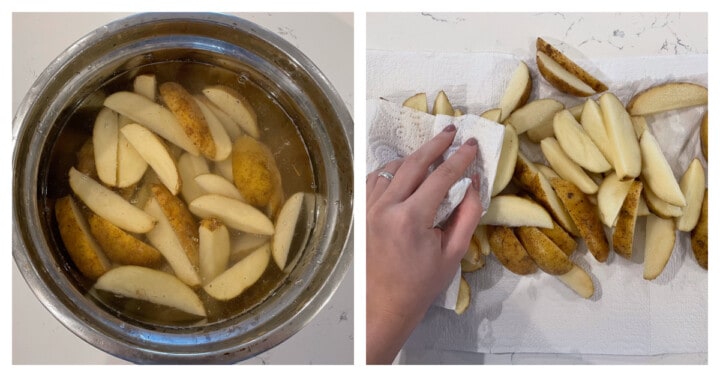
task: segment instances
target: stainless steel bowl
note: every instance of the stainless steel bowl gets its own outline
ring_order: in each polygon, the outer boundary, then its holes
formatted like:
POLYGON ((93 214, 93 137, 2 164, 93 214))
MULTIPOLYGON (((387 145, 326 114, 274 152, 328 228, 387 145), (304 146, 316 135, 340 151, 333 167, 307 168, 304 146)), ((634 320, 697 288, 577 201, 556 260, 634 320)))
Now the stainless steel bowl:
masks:
POLYGON ((43 305, 70 330, 95 347, 126 360, 143 363, 233 363, 260 353, 284 341, 306 325, 329 299, 341 281, 352 259, 352 218, 353 172, 351 143, 352 137, 352 119, 336 91, 314 64, 298 50, 272 32, 245 20, 218 14, 140 14, 111 23, 90 33, 65 50, 39 77, 23 100, 14 119, 15 145, 13 164, 13 256, 25 280, 43 305), (314 226, 298 263, 272 295, 250 310, 215 323, 189 326, 159 325, 125 319, 102 308, 87 293, 87 286, 62 252, 51 205, 53 200, 68 191, 63 169, 73 162, 76 147, 86 131, 76 125, 79 114, 96 112, 102 104, 97 91, 154 64, 164 64, 169 62, 213 67, 237 76, 238 80, 248 80, 272 98, 292 120, 309 157, 316 200, 314 211, 314 226))

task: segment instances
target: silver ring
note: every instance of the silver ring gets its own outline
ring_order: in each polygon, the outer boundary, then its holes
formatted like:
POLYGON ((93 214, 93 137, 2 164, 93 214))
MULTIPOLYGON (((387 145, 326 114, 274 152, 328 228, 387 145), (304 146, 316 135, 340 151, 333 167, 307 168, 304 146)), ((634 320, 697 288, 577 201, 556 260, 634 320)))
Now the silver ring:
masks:
POLYGON ((394 177, 395 176, 391 173, 386 171, 382 171, 378 173, 378 176, 388 179, 390 182, 394 177))

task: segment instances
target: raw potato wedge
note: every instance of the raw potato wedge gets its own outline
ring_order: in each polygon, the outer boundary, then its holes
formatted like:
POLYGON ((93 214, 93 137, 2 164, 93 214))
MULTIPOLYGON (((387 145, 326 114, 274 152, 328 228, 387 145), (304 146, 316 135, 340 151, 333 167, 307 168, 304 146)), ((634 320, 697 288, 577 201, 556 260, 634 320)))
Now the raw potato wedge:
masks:
POLYGON ((474 265, 478 263, 483 256, 480 251, 478 241, 474 235, 472 236, 469 243, 465 254, 463 257, 462 261, 468 262, 470 265, 474 265))
POLYGON ((215 144, 209 129, 208 123, 204 115, 199 106, 190 93, 185 90, 180 84, 173 82, 165 82, 159 86, 159 91, 163 101, 175 116, 181 126, 188 137, 202 155, 210 159, 214 159, 216 152, 215 144))
POLYGON ((698 158, 694 158, 681 178, 680 187, 687 203, 686 207, 683 208, 683 214, 675 220, 678 230, 688 232, 695 228, 699 219, 704 195, 705 185, 705 172, 698 158))
POLYGON ((680 109, 688 107, 704 105, 708 104, 708 90, 703 86, 691 83, 683 82, 673 82, 655 86, 636 94, 630 101, 627 106, 628 112, 632 115, 648 115, 671 110, 680 109))
POLYGON ((536 163, 535 165, 538 170, 542 174, 549 180, 549 179, 554 178, 560 178, 560 176, 551 168, 545 165, 536 163))
POLYGON ((673 251, 676 239, 675 222, 671 219, 663 219, 654 215, 650 214, 647 218, 646 226, 644 266, 643 277, 646 280, 653 280, 661 274, 665 267, 673 251))
POLYGON ((650 211, 651 212, 662 218, 674 218, 682 216, 683 208, 678 206, 675 206, 666 202, 661 199, 655 194, 646 185, 643 190, 643 194, 647 205, 650 211))
POLYGON ((600 262, 605 262, 609 254, 609 246, 607 241, 602 223, 600 220, 596 206, 591 203, 586 195, 570 182, 560 179, 551 179, 551 183, 553 188, 564 205, 576 225, 590 252, 600 262))
POLYGON ((571 159, 566 153, 554 137, 549 137, 542 140, 540 144, 543 154, 557 174, 564 179, 572 182, 586 194, 593 194, 597 192, 598 188, 597 184, 586 174, 584 170, 571 159))
POLYGON ((235 185, 231 182, 219 175, 210 173, 204 173, 196 176, 194 179, 197 185, 207 194, 216 194, 239 200, 245 202, 244 198, 235 185))
POLYGON ((260 235, 249 233, 243 233, 238 236, 234 236, 231 241, 231 256, 235 256, 237 254, 247 254, 247 252, 255 250, 261 246, 265 245, 270 243, 270 237, 265 235, 260 235))
POLYGON ((199 155, 199 151, 185 133, 182 127, 171 111, 141 95, 136 93, 121 91, 108 96, 103 104, 120 114, 126 116, 141 125, 149 129, 163 138, 186 151, 194 155, 199 155))
POLYGON ((440 114, 453 116, 454 112, 453 108, 445 92, 441 90, 437 94, 434 102, 432 114, 436 115, 440 114))
POLYGON ((664 201, 672 205, 682 207, 686 206, 687 202, 670 166, 663 153, 658 142, 652 134, 646 130, 643 134, 640 140, 640 144, 643 162, 642 167, 642 171, 643 181, 654 194, 664 201))
POLYGON ((505 188, 512 178, 515 166, 519 144, 517 133, 512 125, 506 125, 505 128, 502 146, 492 190, 491 196, 495 196, 501 192, 505 188))
POLYGON ((552 219, 545 209, 540 205, 531 200, 512 195, 499 195, 492 199, 485 215, 480 219, 480 224, 485 225, 499 225, 512 227, 523 226, 535 226, 545 228, 552 228, 552 219))
POLYGON ((230 139, 231 143, 244 133, 243 132, 239 125, 227 114, 221 110, 204 95, 198 95, 194 98, 207 107, 221 123, 230 139))
POLYGON ((552 120, 542 124, 538 126, 528 130, 526 133, 529 140, 534 143, 538 143, 545 138, 554 136, 554 129, 552 120))
POLYGON ((72 190, 85 204, 89 208, 95 213, 122 229, 134 233, 148 233, 155 225, 157 219, 125 200, 121 196, 73 168, 69 170, 69 183, 72 190))
POLYGON ((649 126, 644 116, 631 116, 631 121, 633 125, 637 137, 639 141, 646 130, 649 130, 649 126))
POLYGON ((572 114, 576 121, 581 122, 582 114, 584 110, 584 104, 579 104, 568 108, 568 111, 572 114))
POLYGON ((538 228, 530 227, 519 227, 517 230, 517 235, 527 252, 541 270, 552 275, 560 275, 569 272, 572 268, 574 264, 562 250, 544 234, 538 228))
POLYGON ((638 212, 637 216, 639 217, 646 216, 652 213, 649 209, 645 200, 644 194, 642 197, 641 195, 640 201, 638 205, 638 212))
POLYGON ((577 243, 574 238, 563 229, 560 225, 553 221, 553 228, 537 228, 553 242, 569 257, 577 248, 577 243))
POLYGON ((161 139, 146 128, 137 124, 130 124, 121 128, 121 132, 140 155, 155 172, 160 180, 170 191, 175 196, 180 190, 182 182, 175 161, 161 139))
POLYGON ((487 234, 487 225, 478 225, 473 233, 473 237, 477 243, 481 254, 486 256, 490 254, 490 247, 487 234))
POLYGON ((541 38, 537 38, 536 43, 536 50, 544 53, 554 61, 556 62, 571 74, 576 77, 589 86, 595 91, 599 93, 606 91, 608 89, 606 85, 600 81, 583 69, 561 52, 541 38))
POLYGON ((707 161, 708 159, 708 111, 706 111, 701 123, 700 138, 702 151, 704 156, 707 161))
POLYGON ((457 315, 463 314, 469 306, 471 297, 471 293, 469 284, 464 277, 461 277, 460 282, 458 294, 456 304, 455 311, 457 315))
POLYGON ((600 97, 599 102, 603 117, 604 122, 611 148, 613 152, 613 166, 618 176, 621 180, 634 179, 640 175, 642 164, 640 147, 629 115, 617 97, 611 93, 605 93, 600 97))
POLYGON ((273 224, 267 216, 260 211, 250 205, 235 199, 230 198, 215 194, 206 194, 197 198, 190 203, 189 208, 192 213, 201 218, 216 217, 222 221, 227 226, 245 232, 264 235, 272 235, 275 231, 273 224))
POLYGON ((610 228, 614 227, 617 216, 623 204, 632 184, 633 180, 620 180, 614 172, 605 177, 598 190, 597 199, 600 219, 603 223, 610 228))
POLYGON ((532 79, 527 65, 521 61, 513 73, 510 79, 500 102, 501 116, 500 120, 501 122, 508 118, 514 110, 523 106, 529 98, 532 88, 532 79))
POLYGON ((214 172, 232 182, 234 179, 232 169, 232 158, 229 158, 222 161, 215 161, 213 169, 214 172))
POLYGON ((226 301, 236 297, 252 285, 262 276, 268 265, 270 260, 270 251, 269 244, 254 251, 218 276, 209 283, 204 286, 204 290, 212 297, 218 300, 226 301))
POLYGON ((129 187, 139 182, 147 170, 148 164, 137 151, 123 134, 119 131, 118 136, 119 136, 117 152, 117 186, 121 188, 129 187))
POLYGON ((76 155, 77 162, 75 168, 81 173, 89 177, 93 178, 97 178, 97 174, 94 155, 94 148, 93 143, 91 138, 87 139, 77 152, 76 155))
POLYGON ((142 300, 178 309, 188 313, 203 317, 207 315, 203 304, 195 292, 174 276, 170 274, 149 268, 137 266, 123 266, 112 269, 95 282, 94 288, 130 298, 142 300))
POLYGON ((575 264, 570 271, 562 275, 557 276, 558 279, 582 297, 588 299, 594 294, 594 285, 588 273, 580 267, 575 264))
POLYGON ((155 101, 157 95, 156 91, 157 85, 157 81, 155 75, 150 74, 138 75, 140 76, 135 77, 133 84, 133 88, 134 92, 143 96, 147 98, 152 101, 155 101))
POLYGON ((502 226, 487 226, 489 244, 492 252, 501 263, 505 267, 512 272, 519 275, 527 275, 536 272, 538 267, 531 257, 530 257, 520 241, 518 239, 511 228, 502 226))
POLYGON ((209 282, 226 270, 230 255, 230 239, 228 230, 222 222, 215 218, 208 218, 201 221, 198 233, 199 235, 199 264, 200 276, 203 282, 209 282))
POLYGON ((486 260, 486 256, 481 253, 478 258, 476 262, 470 262, 464 259, 461 260, 461 272, 466 273, 474 272, 481 269, 485 266, 486 260))
POLYGON ((639 181, 633 181, 627 196, 619 213, 613 233, 613 249, 620 255, 628 259, 632 257, 635 228, 637 217, 637 212, 640 195, 644 185, 639 181))
POLYGON ((270 149, 264 144, 249 136, 242 136, 236 140, 233 147, 232 158, 232 164, 234 183, 245 199, 249 204, 258 207, 263 207, 270 203, 271 199, 278 189, 282 190, 282 184, 280 174, 274 158, 270 149))
POLYGON ((123 265, 135 265, 149 267, 158 267, 161 263, 163 259, 162 255, 158 250, 112 224, 112 223, 92 213, 88 218, 90 230, 97 243, 101 246, 108 258, 115 263, 123 265))
POLYGON ((283 205, 278 215, 275 228, 275 234, 273 235, 271 243, 272 247, 272 255, 275 262, 281 271, 285 269, 290 249, 295 233, 296 225, 302 208, 304 195, 301 191, 292 195, 283 205))
POLYGON ((699 221, 695 228, 691 232, 691 245, 696 260, 701 267, 707 270, 708 268, 708 188, 705 192, 699 221))
POLYGON ((414 109, 421 112, 428 113, 427 97, 426 93, 418 93, 406 99, 402 104, 402 106, 414 109))
POLYGON ((582 97, 590 96, 597 93, 587 84, 567 70, 561 65, 545 53, 541 51, 537 51, 536 56, 536 62, 539 71, 546 81, 554 87, 562 92, 572 95, 582 97))
POLYGON ((90 279, 95 280, 108 271, 111 265, 100 246, 92 236, 85 218, 75 201, 69 195, 57 200, 55 204, 55 213, 61 237, 71 259, 82 275, 90 279))
POLYGON ((232 151, 232 142, 223 124, 215 114, 201 99, 207 97, 197 96, 193 98, 201 111, 207 123, 211 138, 215 148, 215 154, 207 157, 211 160, 218 161, 227 159, 232 151))
POLYGON ((179 157, 177 164, 178 171, 182 182, 181 189, 182 196, 187 203, 204 194, 205 192, 194 179, 199 175, 206 174, 210 172, 207 160, 199 156, 194 156, 188 153, 184 153, 179 157))
POLYGON ((453 116, 456 117, 462 116, 463 114, 462 110, 461 110, 457 108, 456 107, 453 111, 453 116))
POLYGON ((562 110, 555 115, 553 124, 555 137, 557 138, 559 144, 570 158, 581 167, 591 172, 600 173, 610 170, 611 166, 590 137, 572 115, 568 110, 562 110))
POLYGON ((603 118, 601 109, 597 102, 589 98, 583 106, 580 121, 582 127, 609 164, 612 164, 614 151, 613 153, 612 145, 609 140, 603 118))
POLYGON ((480 116, 483 118, 490 120, 494 122, 499 123, 502 115, 502 110, 499 108, 496 108, 485 111, 480 116))
POLYGON ((118 154, 118 114, 108 108, 103 108, 99 113, 94 123, 92 141, 93 139, 95 165, 98 177, 102 182, 111 187, 117 186, 118 154))
POLYGON ((260 131, 257 122, 257 116, 254 109, 248 100, 235 90, 225 86, 219 85, 205 88, 202 93, 214 104, 238 124, 244 132, 255 138, 260 138, 260 131))
POLYGON ((533 101, 528 103, 514 111, 505 119, 505 123, 513 125, 519 135, 520 134, 552 121, 556 113, 564 108, 563 104, 556 100, 548 98, 533 101))

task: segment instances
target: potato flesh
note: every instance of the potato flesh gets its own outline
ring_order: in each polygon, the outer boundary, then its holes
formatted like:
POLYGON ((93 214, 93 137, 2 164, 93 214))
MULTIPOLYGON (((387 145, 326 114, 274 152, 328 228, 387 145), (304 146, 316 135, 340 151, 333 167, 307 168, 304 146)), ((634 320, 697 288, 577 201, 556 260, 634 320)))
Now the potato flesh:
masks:
POLYGON ((641 135, 640 144, 643 162, 642 167, 643 182, 661 199, 670 204, 681 207, 685 207, 687 203, 680 187, 669 164, 662 151, 655 137, 647 130, 641 135))
POLYGON ((112 266, 101 248, 92 236, 85 218, 77 205, 70 195, 56 200, 55 209, 55 213, 61 237, 71 259, 81 273, 88 278, 94 280, 103 275, 112 266))
POLYGON ((500 120, 501 122, 508 118, 513 111, 526 103, 532 88, 532 82, 527 65, 521 61, 513 73, 500 102, 501 116, 500 120))
POLYGON ((585 194, 594 194, 598 189, 597 185, 585 172, 585 171, 570 158, 554 137, 549 137, 541 141, 541 148, 545 157, 556 172, 563 178, 572 182, 582 190, 585 194))
POLYGON ((611 169, 611 166, 594 142, 568 110, 563 110, 555 115, 554 124, 555 134, 559 144, 571 159, 580 166, 591 172, 602 173, 611 169))
POLYGON ((702 207, 702 203, 704 195, 705 181, 705 172, 700 162, 697 158, 692 161, 683 175, 680 182, 680 187, 687 202, 687 206, 683 208, 683 214, 677 218, 676 223, 678 230, 688 232, 692 230, 697 225, 702 207))
POLYGON ((531 274, 537 271, 537 266, 511 228, 502 226, 488 226, 488 239, 492 252, 496 257, 507 269, 516 274, 521 275, 531 274))
POLYGON ((418 93, 408 98, 403 102, 402 106, 410 108, 426 113, 428 112, 427 96, 426 93, 418 93))
POLYGON ((274 158, 268 147, 249 136, 242 136, 237 140, 233 146, 232 159, 232 165, 234 181, 235 185, 248 203, 256 207, 264 207, 270 203, 277 190, 282 190, 282 184, 279 171, 274 158))
POLYGON ((644 268, 643 277, 647 280, 652 280, 658 277, 664 269, 674 249, 676 237, 675 226, 674 221, 670 219, 663 219, 652 214, 647 217, 646 227, 644 268))
POLYGON ((498 225, 515 227, 520 226, 534 226, 548 228, 552 228, 552 219, 545 209, 540 205, 529 199, 519 197, 511 195, 500 195, 492 199, 486 214, 480 219, 480 224, 485 225, 498 225))
POLYGON ((613 166, 618 176, 622 180, 633 179, 639 176, 641 172, 642 163, 640 147, 629 115, 617 97, 611 93, 606 93, 601 96, 599 100, 604 122, 613 153, 613 166))
POLYGON ((628 259, 632 258, 633 249, 633 245, 639 200, 644 185, 639 181, 633 181, 632 185, 618 215, 618 217, 613 234, 613 249, 620 255, 628 259))
POLYGON ((503 142, 492 190, 491 196, 495 196, 501 192, 505 188, 512 178, 517 157, 517 153, 519 146, 519 141, 513 125, 507 125, 505 128, 503 142))

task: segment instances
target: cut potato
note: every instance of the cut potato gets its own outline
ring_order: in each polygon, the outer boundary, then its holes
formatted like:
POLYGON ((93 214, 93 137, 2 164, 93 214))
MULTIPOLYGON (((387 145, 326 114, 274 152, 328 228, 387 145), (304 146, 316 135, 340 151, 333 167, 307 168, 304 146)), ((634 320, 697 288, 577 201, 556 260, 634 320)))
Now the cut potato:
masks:
POLYGON ((440 114, 453 116, 454 112, 453 108, 445 92, 441 90, 437 94, 434 102, 432 114, 436 115, 440 114))
POLYGON ((701 267, 707 270, 708 268, 708 189, 706 189, 704 195, 700 218, 697 225, 691 232, 691 245, 696 260, 701 267))
POLYGON ((572 268, 574 264, 562 250, 542 232, 538 228, 530 227, 519 227, 517 230, 517 235, 527 252, 541 270, 552 275, 560 275, 569 272, 572 268))
POLYGON ((652 280, 658 277, 664 269, 674 249, 676 239, 675 222, 671 219, 663 219, 651 214, 647 218, 645 232, 645 248, 643 277, 647 280, 652 280))
POLYGON ((226 301, 238 296, 249 287, 253 285, 262 276, 268 265, 270 260, 270 246, 266 245, 254 251, 218 276, 209 283, 204 286, 204 290, 212 297, 218 300, 226 301))
POLYGON ((163 259, 162 255, 158 250, 112 224, 112 223, 95 214, 91 214, 88 219, 90 230, 93 236, 102 248, 109 259, 115 263, 123 265, 135 265, 149 267, 158 267, 161 263, 163 259))
POLYGON ((175 116, 178 122, 182 127, 187 136, 203 156, 212 159, 216 156, 216 147, 206 119, 201 109, 190 93, 185 90, 180 84, 173 82, 165 82, 159 86, 159 91, 163 101, 175 116))
POLYGON ((548 180, 552 178, 560 178, 560 176, 551 168, 545 165, 536 163, 535 165, 539 172, 545 176, 548 180))
POLYGON ((701 122, 700 139, 701 143, 701 148, 704 156, 707 161, 708 159, 708 112, 706 111, 704 116, 701 122))
POLYGON ((402 104, 402 106, 414 109, 420 111, 424 113, 428 113, 428 109, 427 98, 426 93, 418 93, 406 99, 402 104))
POLYGON ((706 105, 708 102, 708 90, 703 86, 691 83, 683 82, 673 82, 655 86, 636 94, 629 102, 627 108, 631 115, 648 115, 666 111, 695 106, 706 105))
POLYGON ((193 98, 201 111, 207 123, 210 136, 215 147, 215 154, 211 156, 207 156, 210 160, 219 161, 227 159, 232 151, 232 142, 224 126, 220 120, 210 108, 200 100, 207 97, 197 96, 193 98))
POLYGON ((235 185, 231 182, 219 175, 210 173, 204 173, 196 176, 194 179, 200 189, 208 194, 216 194, 239 200, 245 202, 244 198, 235 185))
POLYGON ((584 130, 605 158, 607 162, 611 164, 613 160, 613 153, 612 145, 609 140, 603 118, 601 109, 597 102, 589 98, 584 105, 581 114, 580 122, 584 130))
POLYGON ((678 206, 675 206, 666 202, 661 199, 655 194, 646 185, 643 191, 646 204, 651 212, 662 218, 673 218, 682 216, 683 208, 678 206))
POLYGON ((586 174, 584 170, 569 157, 554 137, 549 137, 542 140, 540 144, 543 154, 557 174, 564 179, 572 182, 581 189, 582 193, 593 194, 599 190, 597 184, 586 174))
POLYGON ((270 243, 270 237, 266 235, 259 235, 251 233, 243 233, 240 235, 236 235, 232 237, 231 244, 231 256, 235 257, 234 256, 243 254, 247 254, 247 252, 256 250, 259 247, 270 243))
POLYGON ((552 120, 542 124, 527 131, 526 134, 528 138, 531 142, 538 143, 545 138, 554 136, 554 129, 552 120))
POLYGON ((216 217, 222 221, 226 226, 242 231, 255 234, 272 235, 275 231, 273 224, 267 216, 260 211, 250 205, 238 200, 215 194, 205 194, 192 201, 189 206, 190 211, 197 216, 203 218, 216 217))
POLYGON ((213 171, 218 174, 230 181, 234 181, 233 173, 232 168, 232 157, 224 160, 215 162, 213 171))
POLYGON ((116 193, 73 168, 69 170, 69 183, 73 191, 85 204, 89 208, 94 212, 112 223, 122 229, 134 233, 146 233, 153 229, 157 220, 152 216, 139 209, 116 193))
POLYGON ((576 163, 583 168, 591 172, 600 173, 610 170, 611 166, 590 137, 572 115, 568 110, 562 110, 555 115, 553 124, 554 128, 554 133, 560 145, 569 157, 576 163))
POLYGON ((637 216, 640 217, 646 216, 652 213, 649 209, 645 200, 644 195, 640 197, 640 200, 638 206, 638 212, 637 216))
POLYGON ((199 155, 199 151, 185 133, 182 127, 171 111, 141 95, 132 92, 120 91, 109 96, 104 100, 104 105, 121 114, 124 115, 186 151, 194 155, 199 155))
POLYGON ((590 298, 594 293, 594 285, 588 273, 580 267, 575 264, 570 271, 562 275, 557 276, 557 278, 583 298, 590 298))
POLYGON ((602 223, 600 220, 596 206, 591 203, 586 195, 578 188, 570 182, 560 179, 551 179, 550 182, 558 197, 564 205, 572 219, 579 229, 580 233, 592 255, 600 262, 605 262, 609 255, 609 246, 607 241, 602 223))
POLYGON ((487 228, 490 247, 492 252, 505 268, 518 275, 526 275, 531 274, 537 271, 537 265, 529 255, 511 228, 503 226, 488 226, 487 228))
POLYGON ((302 208, 304 195, 301 191, 292 195, 284 204, 278 215, 275 228, 275 233, 272 238, 272 255, 274 260, 281 271, 285 269, 286 264, 290 249, 295 233, 296 225, 302 208))
POLYGON ((632 116, 631 119, 634 129, 638 139, 639 141, 644 131, 649 130, 649 126, 644 116, 632 116))
POLYGON ((130 124, 121 128, 121 132, 140 155, 155 172, 160 180, 174 196, 180 191, 181 184, 181 180, 176 163, 160 138, 146 128, 137 124, 130 124))
POLYGON ((501 115, 502 117, 502 112, 500 108, 493 108, 495 109, 491 109, 484 112, 480 115, 481 117, 492 121, 498 123, 500 123, 501 115))
POLYGON ((499 158, 492 190, 491 196, 495 196, 501 192, 505 188, 512 178, 513 177, 519 144, 517 133, 512 125, 506 125, 505 128, 501 152, 499 158))
POLYGON ((611 93, 605 93, 600 97, 599 102, 601 108, 611 150, 613 151, 613 166, 618 176, 621 180, 634 179, 640 175, 642 164, 640 147, 629 115, 617 97, 611 93))
POLYGON ((643 162, 642 167, 642 172, 643 180, 650 190, 661 199, 669 204, 681 207, 686 206, 687 202, 670 166, 663 153, 658 142, 652 134, 646 130, 643 134, 640 140, 640 144, 643 162))
POLYGON ((118 150, 118 114, 108 108, 103 108, 99 113, 94 123, 92 141, 93 139, 95 165, 98 177, 102 182, 109 186, 113 187, 117 186, 118 150))
POLYGON ((97 174, 94 155, 94 148, 92 138, 87 139, 76 153, 77 162, 75 168, 81 173, 89 177, 93 178, 97 178, 97 174))
POLYGON ((133 84, 133 88, 134 92, 141 95, 154 102, 156 99, 157 94, 156 93, 157 83, 155 75, 151 74, 143 74, 135 77, 133 84))
POLYGON ((118 136, 119 136, 117 152, 117 186, 121 188, 129 187, 139 182, 147 170, 148 164, 137 151, 123 134, 119 131, 118 136))
MULTIPOLYGON (((198 95, 194 98, 204 105, 208 109, 212 112, 215 117, 219 120, 230 139, 231 143, 243 134, 243 132, 239 125, 231 118, 228 114, 221 110, 204 95, 198 95)), ((216 142, 217 145, 217 139, 216 142)))
POLYGON ((216 277, 226 270, 230 255, 230 243, 229 232, 223 223, 215 218, 202 219, 198 232, 199 238, 199 268, 202 281, 206 283, 211 281, 216 277))
POLYGON ((635 232, 639 199, 644 185, 639 181, 633 181, 629 191, 622 206, 617 219, 613 234, 613 249, 620 255, 628 259, 632 258, 634 236, 635 232))
POLYGON ((590 86, 593 90, 599 93, 606 91, 608 89, 606 85, 590 74, 574 62, 561 52, 541 38, 537 38, 536 43, 536 50, 545 53, 549 57, 560 65, 571 74, 590 86))
POLYGON ((194 156, 188 153, 184 153, 179 157, 177 164, 178 171, 182 182, 181 189, 181 194, 187 203, 206 193, 198 184, 194 178, 200 175, 205 174, 210 172, 207 160, 199 156, 194 156))
POLYGON ((699 219, 705 190, 705 172, 698 158, 694 158, 681 178, 680 187, 687 203, 686 207, 683 208, 683 214, 675 220, 678 230, 688 232, 695 228, 699 219))
POLYGON ((500 102, 501 116, 500 120, 501 122, 508 118, 514 110, 523 106, 527 101, 530 95, 532 88, 532 79, 527 65, 521 61, 513 73, 510 79, 500 102))
POLYGON ((597 195, 597 202, 599 211, 599 215, 602 223, 611 228, 614 227, 617 216, 623 204, 632 184, 633 180, 620 180, 614 172, 604 178, 603 182, 600 184, 597 195))
POLYGON ((453 116, 456 117, 462 116, 463 114, 462 110, 458 109, 460 108, 455 108, 453 111, 453 116))
POLYGON ((595 90, 579 78, 575 76, 554 60, 545 53, 541 51, 537 51, 536 56, 536 63, 541 74, 552 86, 561 91, 568 94, 581 97, 586 97, 596 94, 595 90))
POLYGON ((80 209, 70 195, 57 200, 55 204, 55 213, 58 224, 60 235, 71 259, 82 275, 90 279, 95 280, 108 271, 111 265, 103 250, 93 237, 90 231, 86 220, 80 209))
POLYGON ((249 136, 242 136, 236 140, 233 146, 232 158, 233 180, 238 189, 249 204, 258 207, 263 207, 269 204, 278 191, 282 192, 282 183, 279 171, 271 150, 264 144, 256 140, 249 136))
POLYGON ((511 124, 516 130, 518 135, 552 121, 555 114, 564 108, 563 104, 556 100, 548 98, 533 101, 526 104, 520 108, 512 112, 505 120, 505 124, 511 124))
POLYGON ((480 224, 487 225, 500 225, 512 227, 523 226, 535 226, 545 228, 552 228, 552 219, 545 209, 540 205, 531 200, 512 195, 499 195, 492 199, 485 215, 480 219, 480 224))
POLYGON ((464 277, 461 277, 457 299, 455 309, 456 314, 460 315, 464 313, 469 306, 471 297, 471 293, 469 284, 464 277))
POLYGON ((473 266, 479 263, 481 259, 484 259, 484 256, 482 255, 478 241, 474 235, 470 240, 467 250, 462 259, 464 261, 468 263, 473 266))
POLYGON ((486 260, 486 256, 480 253, 478 257, 475 262, 469 262, 468 260, 464 259, 461 260, 461 272, 466 273, 474 272, 481 269, 485 266, 486 260))
POLYGON ((479 250, 482 255, 486 256, 490 254, 490 247, 487 234, 487 226, 485 225, 479 224, 473 233, 473 237, 477 243, 479 250))
POLYGON ((553 221, 553 228, 537 228, 553 242, 568 256, 572 255, 572 254, 577 248, 577 243, 574 238, 563 229, 560 225, 553 221))
POLYGON ((123 266, 112 269, 95 282, 94 288, 130 298, 142 300, 178 309, 191 314, 203 317, 207 315, 203 304, 195 292, 171 274, 140 266, 123 266))
POLYGON ((218 85, 205 88, 202 93, 214 104, 225 113, 241 127, 243 131, 255 138, 260 138, 260 131, 257 122, 257 116, 254 109, 247 99, 244 98, 240 93, 235 90, 225 86, 218 85))

